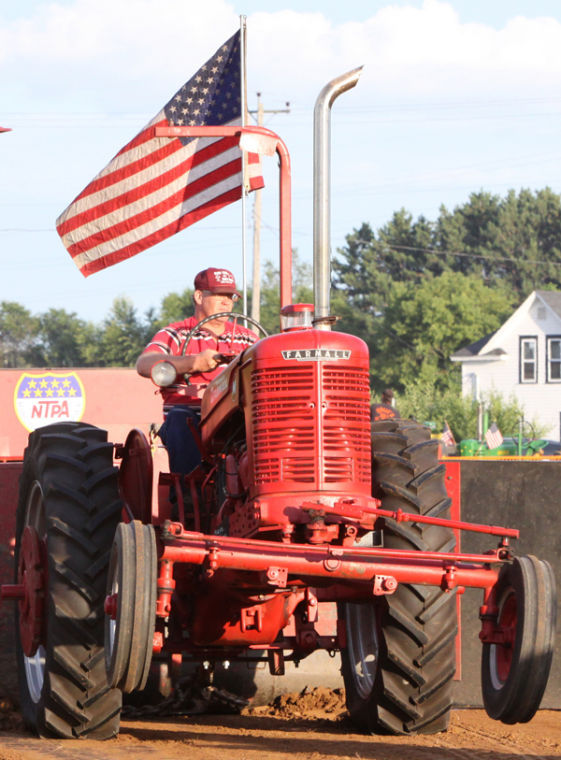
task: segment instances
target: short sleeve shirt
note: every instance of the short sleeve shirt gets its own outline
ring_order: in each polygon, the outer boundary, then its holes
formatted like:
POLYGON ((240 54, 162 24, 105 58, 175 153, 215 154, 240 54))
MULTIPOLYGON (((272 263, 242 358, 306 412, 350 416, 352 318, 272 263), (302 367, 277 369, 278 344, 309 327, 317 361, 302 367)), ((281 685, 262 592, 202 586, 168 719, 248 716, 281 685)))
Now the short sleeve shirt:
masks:
MULTIPOLYGON (((257 341, 258 337, 254 332, 229 320, 223 333, 218 337, 202 326, 193 334, 184 355, 195 355, 208 348, 213 349, 218 353, 233 353, 238 354, 250 345, 257 341)), ((173 323, 158 331, 142 353, 161 353, 163 359, 167 356, 177 356, 182 355, 185 342, 189 333, 196 325, 198 321, 194 316, 179 322, 173 323)), ((200 405, 200 393, 209 382, 223 370, 224 366, 220 365, 214 371, 190 375, 188 384, 184 379, 166 388, 161 388, 165 408, 178 404, 200 405)))
POLYGON ((396 418, 400 418, 400 415, 396 408, 386 404, 379 403, 372 405, 371 410, 371 421, 379 421, 383 420, 396 418))

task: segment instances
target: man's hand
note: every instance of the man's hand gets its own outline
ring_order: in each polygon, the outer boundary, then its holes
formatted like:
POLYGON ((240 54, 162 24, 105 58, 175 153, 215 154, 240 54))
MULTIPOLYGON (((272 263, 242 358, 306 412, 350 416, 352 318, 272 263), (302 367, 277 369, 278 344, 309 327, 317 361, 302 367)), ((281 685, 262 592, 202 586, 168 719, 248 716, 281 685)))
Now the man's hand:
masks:
POLYGON ((142 354, 137 361, 136 368, 139 374, 149 379, 151 371, 153 365, 162 360, 169 361, 175 368, 178 375, 188 375, 201 372, 209 372, 213 370, 220 364, 224 363, 222 355, 214 349, 208 348, 198 354, 183 356, 173 356, 157 353, 142 354))
POLYGON ((220 354, 214 349, 208 348, 198 354, 191 357, 193 360, 192 367, 189 371, 189 373, 202 372, 208 372, 213 370, 220 364, 220 354))

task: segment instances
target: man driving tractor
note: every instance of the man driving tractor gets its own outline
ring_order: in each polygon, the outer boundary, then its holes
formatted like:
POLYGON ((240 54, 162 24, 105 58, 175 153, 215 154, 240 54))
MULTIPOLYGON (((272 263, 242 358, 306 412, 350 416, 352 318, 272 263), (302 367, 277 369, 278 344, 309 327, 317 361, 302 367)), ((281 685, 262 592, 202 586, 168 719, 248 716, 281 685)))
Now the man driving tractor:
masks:
POLYGON ((167 448, 172 472, 186 474, 200 463, 201 455, 193 430, 199 424, 201 399, 207 384, 223 370, 224 357, 238 354, 257 340, 258 336, 250 330, 230 320, 225 316, 219 316, 198 327, 200 322, 216 314, 232 311, 234 303, 240 298, 233 275, 229 270, 210 267, 200 272, 194 278, 194 315, 182 321, 172 323, 157 332, 138 358, 136 365, 137 372, 144 377, 151 377, 151 371, 157 363, 165 361, 173 365, 177 373, 176 381, 171 385, 162 389, 165 420, 159 431, 159 436, 167 448))

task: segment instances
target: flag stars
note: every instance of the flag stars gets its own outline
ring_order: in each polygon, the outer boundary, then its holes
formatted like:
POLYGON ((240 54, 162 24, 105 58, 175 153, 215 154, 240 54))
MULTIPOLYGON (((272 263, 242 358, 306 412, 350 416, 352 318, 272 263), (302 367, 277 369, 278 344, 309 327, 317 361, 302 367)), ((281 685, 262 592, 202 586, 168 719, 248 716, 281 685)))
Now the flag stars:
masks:
MULTIPOLYGON (((223 124, 241 116, 239 90, 240 85, 239 58, 235 57, 235 45, 231 40, 213 57, 203 66, 194 75, 168 103, 164 109, 170 124, 195 126, 207 124, 223 124)), ((179 138, 184 145, 196 138, 189 137, 179 138)))

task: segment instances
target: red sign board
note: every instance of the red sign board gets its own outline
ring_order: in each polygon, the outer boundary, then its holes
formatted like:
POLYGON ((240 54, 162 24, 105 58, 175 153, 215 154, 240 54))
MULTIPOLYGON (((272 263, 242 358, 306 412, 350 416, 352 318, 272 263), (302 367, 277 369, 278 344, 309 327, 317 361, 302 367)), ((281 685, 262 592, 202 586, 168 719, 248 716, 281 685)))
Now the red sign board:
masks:
POLYGON ((146 435, 151 423, 160 423, 162 419, 162 399, 155 386, 148 380, 140 377, 134 369, 115 368, 101 369, 42 369, 0 370, 0 408, 2 412, 2 423, 0 427, 0 460, 21 459, 31 430, 55 422, 66 420, 83 421, 108 430, 110 442, 123 443, 130 429, 139 427, 146 435))

